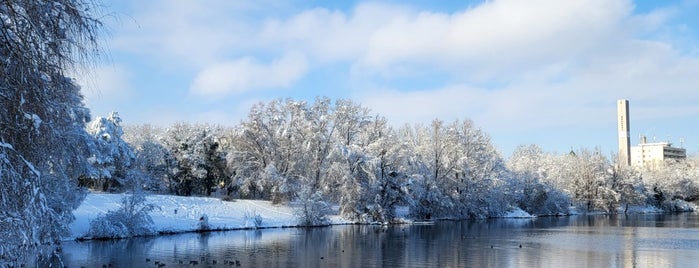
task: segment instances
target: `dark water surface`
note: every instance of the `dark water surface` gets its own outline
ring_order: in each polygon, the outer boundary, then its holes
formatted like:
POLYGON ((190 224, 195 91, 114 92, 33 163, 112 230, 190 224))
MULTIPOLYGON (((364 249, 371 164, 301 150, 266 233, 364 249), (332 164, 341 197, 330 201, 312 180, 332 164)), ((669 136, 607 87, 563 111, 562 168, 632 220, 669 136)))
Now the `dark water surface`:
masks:
POLYGON ((197 233, 110 241, 65 242, 62 254, 63 265, 70 267, 131 267, 169 267, 295 267, 699 267, 699 213, 677 214, 614 215, 557 217, 546 217, 530 219, 498 219, 478 221, 453 221, 424 224, 385 226, 354 225, 304 229, 296 228, 218 232, 202 234, 197 233))

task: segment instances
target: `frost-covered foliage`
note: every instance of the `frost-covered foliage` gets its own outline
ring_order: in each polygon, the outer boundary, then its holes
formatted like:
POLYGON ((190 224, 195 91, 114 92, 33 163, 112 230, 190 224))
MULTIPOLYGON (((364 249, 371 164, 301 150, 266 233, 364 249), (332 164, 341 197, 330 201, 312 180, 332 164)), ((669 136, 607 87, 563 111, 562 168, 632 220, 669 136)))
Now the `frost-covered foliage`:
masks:
POLYGON ((89 223, 90 224, 88 236, 94 238, 120 238, 149 235, 153 234, 153 222, 149 213, 158 207, 152 204, 147 203, 145 194, 142 191, 138 190, 131 194, 125 195, 122 199, 122 203, 120 208, 113 211, 109 211, 104 215, 100 216, 89 223))
POLYGON ((355 165, 344 181, 341 202, 341 213, 345 218, 362 222, 392 222, 396 217, 395 212, 396 206, 407 203, 410 194, 408 188, 409 181, 407 176, 397 169, 399 153, 394 146, 383 149, 377 156, 361 155, 354 150, 346 149, 343 156, 355 165))
POLYGON ((522 209, 533 215, 549 215, 568 214, 571 201, 570 197, 560 189, 555 187, 555 182, 548 178, 551 166, 548 166, 550 156, 543 153, 543 151, 537 145, 530 145, 528 146, 521 146, 516 149, 508 161, 508 168, 513 178, 508 182, 509 193, 514 202, 522 209))
POLYGON ((204 125, 194 125, 183 123, 178 123, 167 129, 163 141, 164 145, 170 152, 176 161, 176 165, 173 171, 169 186, 172 187, 170 191, 179 195, 203 195, 208 196, 219 187, 227 180, 225 161, 225 155, 220 149, 221 128, 204 125))
POLYGON ((363 222, 391 222, 395 220, 395 210, 398 205, 406 205, 411 201, 408 176, 401 168, 407 165, 406 148, 396 136, 395 132, 387 126, 387 122, 381 117, 371 117, 366 115, 366 111, 349 102, 341 102, 340 110, 345 112, 339 128, 340 132, 339 138, 342 143, 338 145, 333 157, 332 172, 335 176, 333 180, 341 185, 339 202, 341 215, 348 219, 363 222), (351 115, 346 111, 359 111, 359 114, 351 115), (352 124, 348 123, 354 120, 361 120, 352 124))
POLYGON ((253 210, 246 209, 244 213, 244 216, 245 228, 254 228, 256 229, 262 227, 263 220, 261 216, 257 211, 253 210))
POLYGON ((231 186, 229 173, 226 169, 226 156, 230 148, 231 139, 224 128, 217 126, 202 124, 177 123, 166 129, 163 129, 149 125, 126 126, 124 139, 135 149, 136 158, 134 166, 144 175, 144 186, 151 190, 187 196, 196 195, 208 196, 217 191, 231 186))
POLYGON ((671 211, 681 211, 686 207, 681 205, 682 202, 676 202, 677 200, 686 201, 695 201, 699 200, 699 160, 696 156, 683 160, 669 160, 663 165, 649 169, 644 170, 642 178, 648 188, 649 203, 661 208, 671 211))
POLYGON ((489 137, 479 129, 473 126, 471 120, 457 121, 447 125, 437 119, 428 127, 419 126, 412 129, 403 130, 404 136, 413 148, 416 159, 412 160, 411 171, 415 179, 412 189, 414 198, 411 208, 411 212, 415 218, 423 219, 436 218, 477 218, 498 216, 506 212, 509 206, 508 202, 503 196, 505 168, 503 161, 491 143, 489 137))
POLYGON ((140 173, 140 178, 143 178, 143 186, 145 190, 156 192, 168 192, 168 189, 175 189, 173 177, 177 168, 177 160, 167 148, 163 145, 163 137, 165 134, 165 130, 151 125, 128 125, 124 127, 124 134, 123 139, 134 148, 135 158, 134 166, 140 173))
POLYGON ((9 0, 0 2, 0 145, 0 258, 0 266, 15 257, 15 253, 37 245, 57 242, 67 231, 67 224, 73 220, 71 211, 78 206, 84 196, 82 191, 77 190, 77 177, 86 172, 88 165, 85 154, 89 151, 90 138, 84 130, 84 124, 89 121, 89 110, 84 106, 79 87, 66 76, 68 68, 78 67, 96 51, 97 37, 101 24, 87 10, 96 10, 91 1, 75 0, 31 1, 9 0))
POLYGON ((628 212, 630 206, 642 206, 648 204, 648 190, 645 183, 642 178, 640 170, 634 167, 623 165, 614 165, 612 168, 609 181, 611 190, 617 193, 618 204, 624 213, 628 212))
POLYGON ((198 224, 198 230, 201 231, 207 231, 211 230, 211 225, 210 227, 209 219, 207 214, 203 214, 200 218, 198 224))
POLYGON ((244 121, 237 130, 233 142, 233 149, 228 155, 228 167, 234 175, 234 182, 239 185, 238 192, 241 197, 270 199, 276 203, 295 199, 304 186, 313 191, 332 185, 328 180, 329 155, 334 146, 332 137, 335 127, 330 112, 329 99, 319 99, 312 106, 305 102, 289 100, 283 101, 274 101, 267 104, 258 104, 251 109, 248 121, 244 121))
POLYGON ((568 187, 574 200, 576 201, 579 207, 586 211, 601 210, 609 212, 613 211, 618 203, 618 196, 610 187, 609 181, 612 166, 608 159, 598 150, 593 151, 587 150, 581 150, 573 154, 569 155, 567 161, 569 161, 566 172, 566 176, 568 180, 568 187))
POLYGON ((86 126, 87 132, 95 139, 95 148, 92 155, 88 159, 92 168, 90 173, 85 175, 81 179, 81 185, 102 191, 115 190, 119 190, 130 186, 134 183, 127 181, 128 175, 134 167, 135 155, 131 146, 122 139, 123 131, 121 124, 121 119, 117 112, 112 112, 106 117, 97 117, 86 126))
POLYGON ((324 200, 322 194, 318 191, 311 193, 306 190, 300 194, 298 203, 295 208, 297 218, 299 226, 321 226, 329 224, 328 215, 331 207, 324 200))
POLYGON ((651 205, 669 211, 688 209, 683 202, 693 200, 697 195, 696 184, 697 180, 696 163, 692 158, 685 160, 669 162, 662 166, 650 169, 623 165, 611 162, 597 150, 589 150, 583 149, 560 155, 544 153, 537 146, 524 146, 517 149, 510 160, 508 166, 514 178, 511 187, 519 206, 531 213, 541 215, 540 213, 549 214, 565 213, 562 206, 569 195, 572 204, 582 211, 599 211, 611 213, 627 213, 630 206, 640 206, 651 205), (543 203, 542 193, 546 193, 546 199, 555 198, 559 201, 553 200, 543 203))
POLYGON ((195 194, 208 196, 226 179, 225 174, 225 161, 224 154, 218 149, 219 145, 218 134, 220 130, 216 128, 212 129, 206 126, 201 126, 185 124, 176 124, 167 130, 167 135, 165 139, 165 144, 170 150, 177 161, 177 167, 173 179, 174 192, 179 195, 190 195, 195 194))
POLYGON ((545 153, 537 146, 523 146, 517 149, 506 165, 493 145, 489 136, 468 119, 446 123, 437 119, 428 125, 408 125, 394 130, 382 116, 371 114, 370 110, 349 100, 330 101, 326 98, 318 98, 312 102, 287 99, 258 104, 252 107, 247 119, 237 126, 226 129, 204 125, 176 124, 165 131, 148 134, 152 129, 146 126, 135 128, 134 148, 143 153, 149 168, 140 168, 163 180, 171 193, 209 195, 214 189, 226 198, 270 199, 275 204, 283 203, 300 204, 303 224, 322 224, 323 206, 338 205, 340 213, 346 219, 361 222, 391 222, 395 220, 395 207, 409 207, 409 217, 416 219, 457 219, 497 217, 517 206, 534 215, 554 215, 567 214, 572 204, 585 211, 604 211, 613 213, 618 210, 649 203, 660 207, 665 201, 694 199, 697 195, 696 176, 688 173, 694 164, 685 161, 687 168, 677 165, 658 173, 642 173, 633 168, 617 165, 611 162, 597 150, 581 150, 563 154, 545 153), (670 182, 653 178, 677 177, 670 182), (148 142, 153 143, 152 150, 145 150, 148 142))

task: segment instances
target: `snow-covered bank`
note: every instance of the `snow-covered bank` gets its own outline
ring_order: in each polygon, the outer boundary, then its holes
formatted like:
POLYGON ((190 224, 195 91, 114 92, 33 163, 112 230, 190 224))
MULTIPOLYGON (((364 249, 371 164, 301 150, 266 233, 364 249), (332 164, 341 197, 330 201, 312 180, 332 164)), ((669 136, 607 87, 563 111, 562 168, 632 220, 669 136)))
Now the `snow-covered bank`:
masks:
MULTIPOLYGON (((250 228, 255 227, 254 219, 245 215, 259 215, 262 220, 260 227, 264 228, 273 227, 280 227, 297 226, 297 221, 293 208, 283 205, 273 205, 270 201, 252 200, 223 201, 217 198, 195 197, 187 197, 167 195, 149 195, 146 201, 159 207, 150 213, 153 220, 154 231, 160 233, 173 233, 195 231, 199 229, 200 218, 206 214, 210 228, 224 230, 250 228)), ((116 210, 120 207, 123 194, 89 193, 79 208, 74 211, 75 221, 70 225, 71 235, 64 239, 69 240, 85 238, 88 232, 90 221, 110 210, 116 210)), ((348 223, 337 215, 330 215, 331 224, 339 224, 348 223)))
MULTIPOLYGON (((147 202, 155 205, 159 208, 150 212, 153 222, 153 231, 157 233, 178 233, 196 231, 200 229, 200 219, 206 214, 210 229, 221 230, 229 230, 251 228, 256 228, 255 218, 250 216, 260 215, 261 223, 257 227, 264 228, 287 227, 299 226, 294 209, 287 205, 273 205, 270 201, 252 200, 245 200, 223 201, 217 198, 172 196, 168 195, 151 195, 146 198, 147 202)), ((117 210, 121 205, 123 194, 89 193, 79 208, 74 211, 75 220, 70 226, 71 234, 63 240, 73 240, 88 237, 89 226, 91 221, 111 210, 117 210)), ((634 206, 629 208, 628 213, 662 213, 663 210, 648 206, 634 206)), ((512 210, 500 218, 531 218, 536 217, 518 208, 512 210)), ((348 224, 353 222, 343 219, 339 215, 336 207, 329 216, 330 224, 348 224)), ((405 217, 408 213, 407 207, 399 207, 396 212, 404 220, 400 222, 411 223, 405 217)), ((574 207, 571 207, 570 215, 585 214, 591 214, 577 211, 574 207)), ((690 206, 696 211, 696 206, 686 203, 690 206)), ((623 214, 623 209, 618 212, 623 214)))

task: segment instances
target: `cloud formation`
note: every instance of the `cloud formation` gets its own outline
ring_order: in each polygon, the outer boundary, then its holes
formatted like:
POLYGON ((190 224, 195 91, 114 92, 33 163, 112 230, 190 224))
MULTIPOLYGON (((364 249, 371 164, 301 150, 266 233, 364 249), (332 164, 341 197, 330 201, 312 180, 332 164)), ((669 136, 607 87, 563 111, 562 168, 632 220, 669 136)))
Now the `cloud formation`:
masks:
MULTIPOLYGON (((269 99, 281 97, 310 98, 320 92, 331 92, 330 98, 354 98, 397 123, 425 123, 435 118, 445 119, 470 118, 490 132, 543 131, 579 124, 594 127, 614 125, 614 105, 617 98, 628 98, 633 102, 636 120, 649 120, 698 116, 699 91, 694 88, 699 82, 698 25, 684 18, 693 16, 699 5, 694 1, 675 1, 652 4, 628 0, 511 0, 475 1, 466 8, 433 9, 422 1, 410 4, 366 1, 339 8, 301 1, 154 1, 131 1, 134 21, 123 19, 110 46, 120 52, 141 57, 149 72, 176 73, 183 82, 177 93, 211 105, 211 98, 239 109, 250 105, 250 100, 269 99), (325 81, 347 81, 341 90, 320 89, 325 81)), ((199 113, 226 110, 218 107, 200 107, 199 113)), ((216 121, 225 120, 219 112, 216 121)))
POLYGON ((304 57, 298 54, 290 53, 268 64, 261 63, 253 58, 248 57, 212 65, 207 67, 196 76, 189 90, 198 95, 210 97, 217 97, 224 96, 228 94, 239 94, 258 89, 281 88, 288 87, 303 76, 308 68, 306 60, 304 57))
POLYGON ((132 89, 130 84, 131 72, 125 65, 101 65, 93 68, 80 70, 80 73, 75 75, 77 84, 81 85, 81 90, 86 99, 90 101, 101 99, 122 100, 131 97, 132 93, 132 89))

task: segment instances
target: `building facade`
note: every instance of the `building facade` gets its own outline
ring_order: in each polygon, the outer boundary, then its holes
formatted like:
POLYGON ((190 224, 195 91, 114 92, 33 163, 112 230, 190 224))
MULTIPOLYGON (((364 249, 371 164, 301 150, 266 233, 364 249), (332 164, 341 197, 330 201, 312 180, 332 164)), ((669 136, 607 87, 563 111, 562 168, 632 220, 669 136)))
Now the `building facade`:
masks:
POLYGON ((664 164, 666 160, 675 159, 686 159, 686 150, 683 148, 675 147, 669 142, 658 142, 648 143, 645 136, 641 136, 641 140, 638 146, 630 147, 629 101, 625 99, 619 99, 617 103, 618 144, 619 145, 618 158, 619 165, 626 166, 630 165, 654 169, 659 167, 664 164))
POLYGON ((648 143, 645 136, 642 135, 640 145, 631 147, 631 165, 654 169, 664 165, 666 160, 677 159, 686 159, 686 149, 683 148, 673 147, 670 142, 660 142, 648 143))

